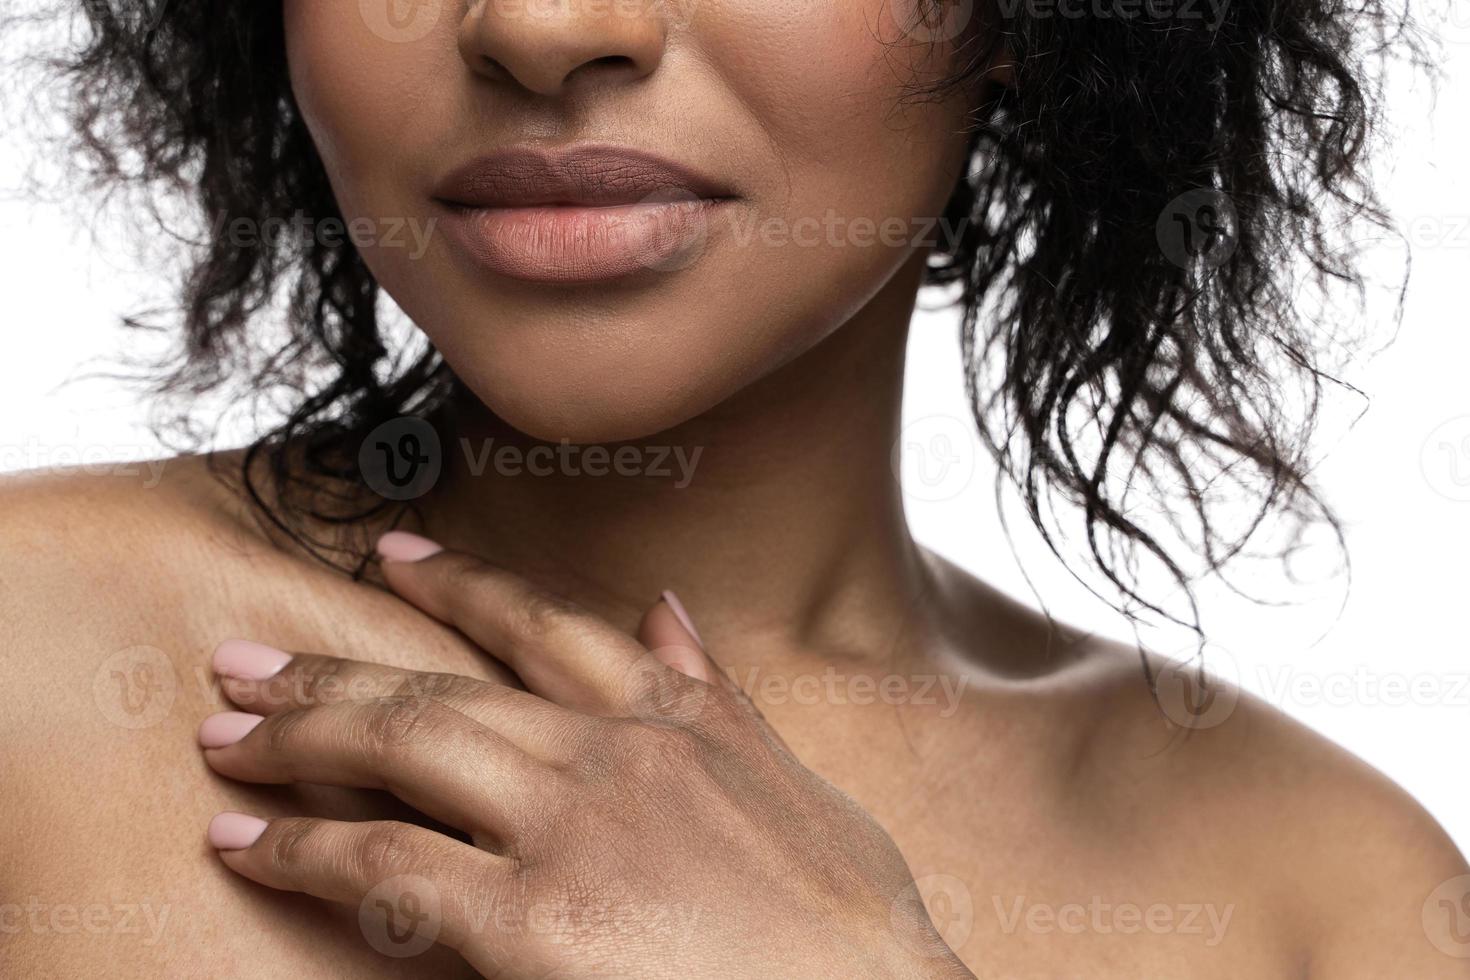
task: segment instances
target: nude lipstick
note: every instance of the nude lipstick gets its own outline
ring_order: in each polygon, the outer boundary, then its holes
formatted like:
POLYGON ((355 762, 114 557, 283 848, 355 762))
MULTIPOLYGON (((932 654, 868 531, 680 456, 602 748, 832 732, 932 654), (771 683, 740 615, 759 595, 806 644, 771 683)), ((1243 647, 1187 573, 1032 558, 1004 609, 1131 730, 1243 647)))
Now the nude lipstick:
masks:
POLYGON ((487 272, 529 282, 569 284, 607 281, 650 271, 670 271, 690 265, 707 239, 711 214, 736 197, 729 188, 685 166, 636 150, 602 146, 584 146, 562 151, 516 148, 479 157, 453 170, 434 187, 433 198, 444 210, 441 228, 457 248, 477 266, 487 272))

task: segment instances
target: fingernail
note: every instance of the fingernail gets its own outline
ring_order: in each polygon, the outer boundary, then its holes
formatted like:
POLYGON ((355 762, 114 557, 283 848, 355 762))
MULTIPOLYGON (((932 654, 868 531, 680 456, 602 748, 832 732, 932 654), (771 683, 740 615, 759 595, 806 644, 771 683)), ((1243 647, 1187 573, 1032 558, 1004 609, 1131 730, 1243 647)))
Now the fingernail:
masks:
POLYGON ((216 649, 212 657, 213 671, 225 676, 248 680, 267 680, 281 671, 292 658, 290 654, 266 645, 242 639, 231 639, 223 642, 216 649))
POLYGON ((198 741, 202 748, 220 748, 236 743, 264 720, 262 716, 243 712, 227 711, 208 716, 201 724, 198 730, 198 741))
POLYGON ((391 531, 379 538, 376 547, 377 553, 382 560, 396 562, 417 562, 444 551, 440 545, 424 537, 403 531, 391 531))
POLYGON ((670 590, 664 590, 661 594, 661 598, 665 601, 681 624, 690 634, 703 650, 704 643, 689 614, 675 593, 670 590))
POLYGON ((654 649, 652 653, 655 658, 666 666, 689 677, 709 683, 710 679, 705 666, 706 655, 687 646, 672 646, 654 649))
POLYGON ((209 824, 207 835, 211 845, 220 850, 236 850, 250 847, 267 827, 267 821, 254 816, 227 810, 216 815, 209 824))

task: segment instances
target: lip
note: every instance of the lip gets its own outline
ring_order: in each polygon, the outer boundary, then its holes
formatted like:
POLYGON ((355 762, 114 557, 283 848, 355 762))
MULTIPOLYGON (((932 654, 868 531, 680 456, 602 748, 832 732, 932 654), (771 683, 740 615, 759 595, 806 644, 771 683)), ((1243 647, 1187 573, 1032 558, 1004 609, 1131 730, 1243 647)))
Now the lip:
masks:
POLYGON ((603 282, 648 271, 674 271, 695 261, 707 239, 710 214, 736 197, 729 188, 685 166, 642 151, 604 146, 584 146, 562 151, 516 148, 477 158, 451 172, 434 188, 433 197, 445 210, 443 226, 449 238, 479 269, 532 283, 603 282))

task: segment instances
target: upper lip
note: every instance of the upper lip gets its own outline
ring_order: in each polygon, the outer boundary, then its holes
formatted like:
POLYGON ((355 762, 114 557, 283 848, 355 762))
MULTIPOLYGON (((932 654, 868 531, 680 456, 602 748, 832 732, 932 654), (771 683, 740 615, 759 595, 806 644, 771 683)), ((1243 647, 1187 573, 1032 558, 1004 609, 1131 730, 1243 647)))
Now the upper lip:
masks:
POLYGON ((640 150, 592 145, 563 150, 512 148, 479 157, 455 169, 438 183, 433 193, 436 199, 451 205, 478 208, 507 208, 549 206, 616 206, 663 200, 719 199, 733 196, 728 188, 688 167, 640 150))

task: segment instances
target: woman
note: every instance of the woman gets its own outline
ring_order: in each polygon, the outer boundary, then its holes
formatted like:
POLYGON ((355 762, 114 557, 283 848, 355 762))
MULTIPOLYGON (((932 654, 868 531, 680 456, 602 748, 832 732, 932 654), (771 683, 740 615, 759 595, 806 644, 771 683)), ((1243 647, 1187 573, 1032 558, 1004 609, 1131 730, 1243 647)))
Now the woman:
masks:
POLYGON ((164 387, 193 396, 237 381, 288 401, 286 422, 244 452, 168 460, 159 483, 79 476, 14 478, 5 490, 6 758, 6 956, 20 975, 509 976, 1453 977, 1470 971, 1436 916, 1457 910, 1466 861, 1421 808, 1381 776, 1263 704, 1216 684, 1173 711, 1157 681, 1171 665, 1049 620, 919 549, 908 535, 892 470, 906 327, 922 284, 949 285, 963 305, 978 425, 1042 521, 1042 499, 1077 501, 1092 560, 1130 606, 1163 609, 1130 574, 1143 557, 1191 586, 1190 554, 1142 522, 1127 487, 1154 493, 1212 572, 1245 544, 1216 525, 1210 481, 1233 475, 1275 522, 1334 525, 1306 479, 1292 384, 1318 385, 1317 351, 1292 302, 1301 268, 1352 278, 1329 236, 1342 209, 1374 217, 1361 174, 1372 66, 1357 51, 1394 30, 1392 11, 1292 0, 1203 5, 639 0, 121 4, 92 0, 69 76, 78 129, 103 181, 187 190, 203 216, 183 287, 184 358, 164 387), (428 341, 389 333, 384 293, 428 341))

